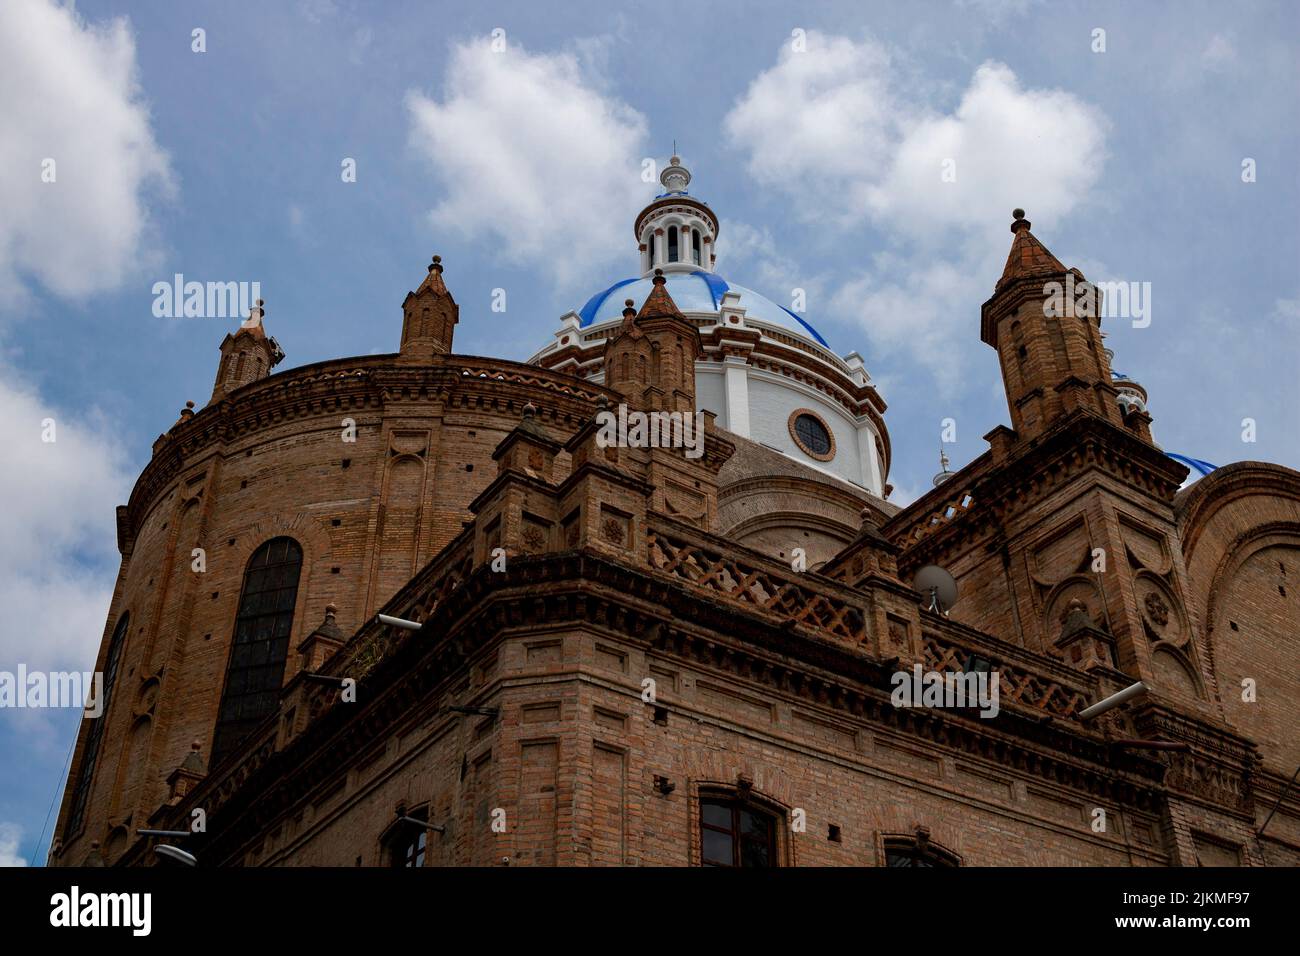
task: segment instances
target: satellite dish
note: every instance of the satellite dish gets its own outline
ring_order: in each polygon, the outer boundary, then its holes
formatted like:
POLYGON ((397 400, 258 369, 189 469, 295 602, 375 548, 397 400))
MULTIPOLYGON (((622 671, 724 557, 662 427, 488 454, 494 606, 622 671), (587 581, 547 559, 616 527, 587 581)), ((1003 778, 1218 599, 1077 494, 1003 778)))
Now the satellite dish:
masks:
POLYGON ((177 861, 185 865, 192 867, 196 866, 197 860, 195 856, 174 846, 163 844, 155 847, 154 852, 158 855, 165 858, 177 861))
POLYGON ((927 610, 947 616, 947 609, 957 602, 958 594, 957 584, 951 574, 942 567, 935 565, 926 565, 919 569, 914 578, 914 588, 925 596, 927 610))

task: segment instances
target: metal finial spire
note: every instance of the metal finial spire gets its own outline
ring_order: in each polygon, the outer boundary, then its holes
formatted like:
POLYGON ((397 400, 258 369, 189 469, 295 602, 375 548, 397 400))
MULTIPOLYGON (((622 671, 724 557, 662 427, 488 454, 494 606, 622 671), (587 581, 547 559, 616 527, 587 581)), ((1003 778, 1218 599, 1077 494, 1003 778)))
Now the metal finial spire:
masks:
POLYGON ((951 478, 952 474, 948 468, 950 462, 942 443, 941 441, 940 448, 940 454, 941 472, 935 475, 933 479, 933 485, 936 487, 951 478))

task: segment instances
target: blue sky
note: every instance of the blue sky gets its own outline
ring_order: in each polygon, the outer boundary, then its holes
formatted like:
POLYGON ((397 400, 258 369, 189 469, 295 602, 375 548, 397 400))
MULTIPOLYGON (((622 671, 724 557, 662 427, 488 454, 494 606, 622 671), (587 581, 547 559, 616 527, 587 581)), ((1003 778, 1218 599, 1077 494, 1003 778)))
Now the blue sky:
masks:
MULTIPOLYGON (((1300 238, 1297 223, 1297 9, 1292 3, 862 3, 572 3, 148 2, 81 2, 73 9, 44 0, 5 0, 0 9, 0 398, 0 491, 11 506, 0 519, 0 669, 92 667, 117 567, 113 511, 186 400, 207 401, 228 318, 155 318, 152 285, 179 272, 196 281, 260 281, 268 325, 293 365, 397 349, 402 301, 437 251, 461 310, 455 350, 524 360, 548 340, 561 315, 637 267, 631 219, 655 189, 640 180, 643 159, 665 162, 675 138, 698 195, 722 217, 718 271, 781 302, 804 288, 809 319, 837 352, 859 351, 887 402, 897 502, 922 494, 936 468, 941 420, 955 418, 954 468, 983 453, 982 434, 1008 418, 993 352, 978 341, 979 312, 1006 260, 1011 208, 1024 206, 1040 240, 1091 279, 1151 283, 1151 325, 1104 320, 1117 367, 1147 387, 1158 443, 1215 463, 1257 458, 1300 467, 1300 238), (56 419, 57 442, 39 441, 44 418, 56 419), (56 159, 56 182, 40 182, 43 159, 56 159), (492 290, 506 289, 506 312, 491 311, 492 290), (356 159, 356 182, 342 182, 343 159, 356 159), (1256 421, 1256 442, 1242 441, 1244 418, 1256 421), (205 29, 206 52, 193 52, 193 29, 205 29), (1242 182, 1243 160, 1254 159, 1255 182, 1242 182)), ((31 860, 75 730, 75 713, 0 710, 0 862, 31 860)))

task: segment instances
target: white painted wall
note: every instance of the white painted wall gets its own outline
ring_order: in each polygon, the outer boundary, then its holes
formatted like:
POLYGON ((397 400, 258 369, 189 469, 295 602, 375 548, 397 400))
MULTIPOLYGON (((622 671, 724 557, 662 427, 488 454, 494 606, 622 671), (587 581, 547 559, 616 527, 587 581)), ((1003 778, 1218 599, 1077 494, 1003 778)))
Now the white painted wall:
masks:
POLYGON ((838 406, 825 399, 818 393, 782 377, 750 368, 748 385, 750 412, 751 438, 779 449, 796 460, 853 482, 877 494, 881 492, 878 482, 873 482, 868 458, 868 473, 863 472, 864 459, 859 446, 858 423, 838 406), (789 432, 788 422, 791 413, 800 408, 808 408, 818 413, 830 428, 835 438, 836 454, 830 462, 820 462, 805 454, 794 441, 789 432))
POLYGON ((696 410, 707 410, 715 412, 717 416, 716 422, 718 426, 730 430, 725 393, 724 377, 722 367, 714 363, 696 363, 696 410))

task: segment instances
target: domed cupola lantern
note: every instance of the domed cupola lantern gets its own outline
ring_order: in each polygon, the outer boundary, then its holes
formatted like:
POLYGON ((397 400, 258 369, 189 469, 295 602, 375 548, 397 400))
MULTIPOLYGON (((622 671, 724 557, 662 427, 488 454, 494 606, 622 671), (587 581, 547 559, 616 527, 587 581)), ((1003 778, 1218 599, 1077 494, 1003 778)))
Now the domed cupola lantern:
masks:
POLYGON ((651 276, 657 267, 666 273, 704 271, 711 272, 716 258, 714 249, 719 228, 717 217, 705 203, 690 196, 687 189, 693 177, 677 155, 673 155, 659 177, 664 190, 637 217, 635 225, 643 277, 651 276))

